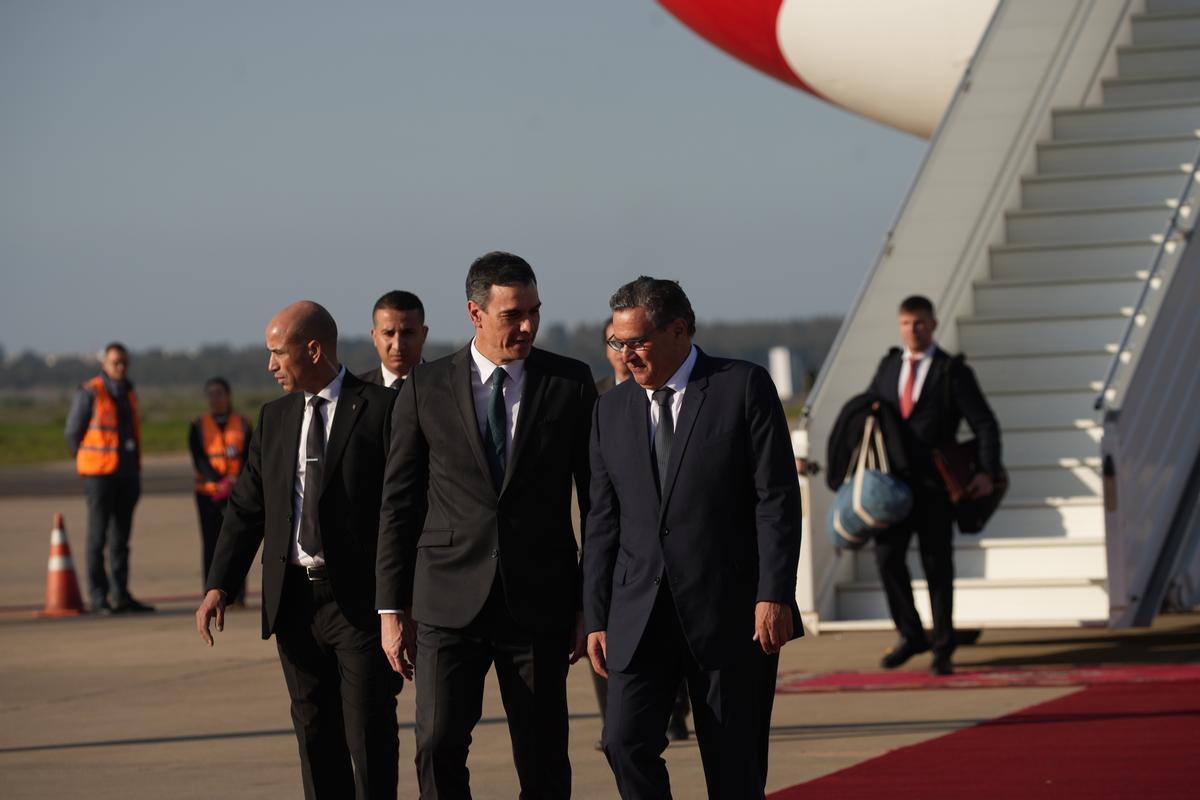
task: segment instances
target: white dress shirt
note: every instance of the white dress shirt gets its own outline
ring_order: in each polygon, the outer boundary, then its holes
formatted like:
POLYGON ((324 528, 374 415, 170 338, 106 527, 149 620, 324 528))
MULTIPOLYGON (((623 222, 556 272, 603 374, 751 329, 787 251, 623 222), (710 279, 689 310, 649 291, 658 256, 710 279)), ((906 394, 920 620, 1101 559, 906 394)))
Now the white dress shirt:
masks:
POLYGON ((917 363, 917 372, 913 386, 912 402, 915 406, 920 396, 923 385, 928 375, 933 358, 938 349, 936 343, 931 343, 929 347, 924 353, 918 354, 906 348, 903 354, 902 363, 898 385, 898 398, 903 398, 905 386, 912 368, 912 362, 915 357, 919 356, 917 363))
MULTIPOLYGON (((307 436, 314 412, 309 402, 314 395, 305 391, 304 398, 305 404, 299 440, 296 472, 294 482, 293 509, 294 523, 292 535, 292 544, 289 561, 293 564, 304 566, 322 566, 326 563, 322 553, 310 554, 305 552, 299 542, 300 523, 303 512, 303 503, 305 487, 306 455, 307 436)), ((337 375, 328 385, 317 394, 326 400, 319 413, 324 417, 319 421, 324 424, 326 447, 329 440, 336 408, 347 369, 342 365, 337 375)))
MULTIPOLYGON (((677 427, 682 407, 686 388, 697 359, 697 349, 693 344, 685 361, 663 386, 675 390, 670 399, 673 427, 677 427)), ((654 388, 645 390, 650 403, 650 442, 654 442, 661 412, 658 404, 653 401, 654 388)))
POLYGON ((399 375, 389 370, 382 362, 380 366, 381 369, 382 385, 390 388, 396 380, 400 379, 399 375))
POLYGON ((495 369, 502 369, 509 374, 502 387, 506 414, 506 464, 511 462, 513 443, 525 379, 524 360, 517 360, 504 365, 495 365, 477 349, 473 339, 469 348, 472 358, 472 390, 476 417, 481 437, 486 436, 488 425, 488 411, 491 393, 490 380, 495 369))

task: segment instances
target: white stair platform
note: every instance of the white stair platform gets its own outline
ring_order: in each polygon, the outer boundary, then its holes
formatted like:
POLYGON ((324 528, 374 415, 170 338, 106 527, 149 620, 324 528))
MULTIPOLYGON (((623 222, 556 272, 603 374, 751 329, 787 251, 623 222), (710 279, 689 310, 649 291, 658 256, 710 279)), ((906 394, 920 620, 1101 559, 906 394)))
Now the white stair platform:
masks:
MULTIPOLYGON (((1030 537, 1016 539, 956 534, 953 545, 956 578, 985 578, 998 580, 1064 578, 1103 579, 1106 574, 1104 537, 1030 537)), ((866 550, 856 553, 856 580, 862 582, 877 582, 878 574, 873 552, 866 550)), ((908 556, 909 569, 915 581, 925 579, 915 538, 908 556)))
MULTIPOLYGON (((991 625, 993 620, 1023 620, 1031 626, 1065 620, 1092 621, 1106 621, 1108 616, 1108 600, 1106 582, 1100 579, 1070 578, 1002 580, 964 578, 955 580, 955 624, 959 627, 970 627, 969 621, 991 625)), ((875 620, 889 619, 887 604, 881 585, 874 581, 854 581, 837 586, 837 614, 842 619, 875 620)), ((927 587, 923 580, 913 580, 916 608, 928 625, 931 619, 927 587)))

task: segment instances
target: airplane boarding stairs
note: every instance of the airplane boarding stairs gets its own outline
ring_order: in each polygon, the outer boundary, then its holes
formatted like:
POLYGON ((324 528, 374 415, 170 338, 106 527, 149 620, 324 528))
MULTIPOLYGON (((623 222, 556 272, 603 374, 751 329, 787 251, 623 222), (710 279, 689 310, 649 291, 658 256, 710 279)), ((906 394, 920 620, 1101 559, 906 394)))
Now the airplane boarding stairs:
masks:
MULTIPOLYGON (((1196 206, 1190 190, 1200 148, 1200 0, 1044 4, 1011 0, 1001 3, 883 252, 845 324, 844 329, 814 390, 808 427, 813 459, 823 460, 827 427, 843 401, 866 386, 879 355, 896 340, 894 307, 906 293, 927 293, 939 307, 941 345, 966 354, 1002 426, 1004 459, 1012 482, 1007 497, 982 536, 955 535, 955 615, 957 627, 1104 624, 1111 618, 1101 448, 1104 426, 1096 398, 1116 399, 1136 371, 1139 349, 1186 245, 1196 206), (986 194, 953 177, 956 152, 968 157, 973 147, 993 154, 986 194), (1040 57, 1045 68, 1025 75, 1027 94, 1019 97, 1004 72, 1015 59, 1040 57), (948 225, 968 227, 962 209, 979 208, 971 231, 938 251, 948 225), (1030 56, 1029 30, 1053 31, 1030 56), (1009 101, 1014 122, 1008 130, 994 119, 1009 101), (1108 373, 1119 350, 1114 379, 1108 373)), ((822 629, 891 626, 872 551, 838 553, 823 539, 829 492, 811 480, 810 535, 798 592, 811 627, 822 629)), ((929 624, 929 604, 914 543, 909 560, 918 608, 929 624)))

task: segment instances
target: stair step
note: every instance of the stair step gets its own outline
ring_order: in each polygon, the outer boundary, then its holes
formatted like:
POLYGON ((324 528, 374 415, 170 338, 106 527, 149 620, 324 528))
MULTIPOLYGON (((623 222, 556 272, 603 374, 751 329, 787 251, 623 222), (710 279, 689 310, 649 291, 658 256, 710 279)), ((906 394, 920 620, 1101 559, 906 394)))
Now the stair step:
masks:
POLYGON ((1193 11, 1168 12, 1170 13, 1136 14, 1131 16, 1132 30, 1132 44, 1137 45, 1185 43, 1200 39, 1200 14, 1193 11))
POLYGON ((1020 391, 1025 390, 1070 389, 1085 386, 1102 379, 1113 357, 1111 353, 1099 350, 1029 355, 983 356, 970 355, 967 363, 972 367, 986 396, 1000 390, 1020 391))
POLYGON ((1081 140, 1039 143, 1037 152, 1038 172, 1042 176, 1085 174, 1109 172, 1153 170, 1191 166, 1200 152, 1200 137, 1190 132, 1184 135, 1152 137, 1118 138, 1106 140, 1081 140))
POLYGON ((1054 139, 1060 142, 1075 140, 1121 139, 1141 137, 1171 137, 1192 134, 1200 124, 1200 102, 1170 102, 1109 107, 1082 107, 1059 109, 1052 112, 1054 139))
POLYGON ((1104 509, 1101 498, 1094 494, 1058 499, 1016 497, 1010 491, 989 522, 982 536, 989 542, 1001 540, 1022 540, 1026 538, 1092 538, 1103 537, 1105 533, 1104 509))
MULTIPOLYGON (((1091 578, 1102 579, 1107 575, 1104 537, 1089 536, 1070 539, 1063 537, 1029 537, 1020 540, 1006 539, 992 539, 985 536, 965 535, 955 535, 953 544, 956 578, 981 578, 1007 580, 1025 578, 1091 578)), ((855 580, 862 582, 877 581, 879 576, 874 554, 869 549, 855 555, 855 580)), ((912 577, 922 581, 925 577, 915 536, 907 560, 912 577)))
POLYGON ((1006 464, 1010 482, 1009 495, 1013 499, 1075 498, 1101 495, 1102 485, 1099 459, 1081 459, 1069 464, 1032 465, 1006 464))
POLYGON ((1003 448, 1005 463, 1020 464, 1039 464, 1056 463, 1060 459, 1068 458, 1083 459, 1099 457, 1103 429, 1098 426, 1090 428, 1064 426, 1059 428, 1003 432, 1003 448))
MULTIPOLYGON (((1105 580, 1083 578, 1007 580, 993 580, 977 578, 961 578, 954 582, 954 616, 956 627, 972 627, 971 623, 986 623, 992 620, 1024 620, 1032 625, 1041 622, 1073 620, 1106 621, 1108 617, 1108 595, 1105 580)), ((837 618, 845 620, 886 620, 889 616, 882 587, 875 581, 856 581, 837 586, 837 618)), ((927 585, 922 579, 913 582, 915 605, 926 625, 931 624, 927 585)))
POLYGON ((1118 208, 1011 211, 1006 214, 1006 242, 1013 244, 1097 243, 1113 240, 1149 239, 1156 235, 1161 235, 1174 211, 1167 202, 1118 208))
POLYGON ((1056 312, 1066 314, 1090 314, 1104 312, 1117 312, 1134 305, 1144 280, 1132 274, 1123 276, 1082 279, 1048 280, 1021 282, 1004 281, 998 282, 991 281, 976 283, 974 293, 975 313, 981 316, 1045 316, 1056 312))
POLYGON ((1184 189, 1189 173, 1177 165, 1172 168, 1146 171, 1064 176, 1056 175, 1028 177, 1022 180, 1022 209, 1027 210, 1073 209, 1119 207, 1159 203, 1169 200, 1177 200, 1184 189))
POLYGON ((1102 81, 1102 97, 1104 106, 1116 105, 1140 104, 1181 100, 1192 100, 1200 98, 1200 75, 1192 74, 1166 75, 1111 78, 1102 81))
POLYGON ((1046 317, 1011 317, 1003 318, 981 317, 962 317, 957 320, 960 346, 965 353, 978 355, 1017 353, 1059 352, 1065 350, 1085 350, 1103 348, 1119 342, 1128 324, 1128 317, 1119 313, 1046 317))
MULTIPOLYGON (((987 396, 989 404, 999 420, 1002 432, 1010 429, 1043 426, 1059 427, 1075 425, 1089 425, 1095 423, 1094 401, 1098 392, 1084 386, 1070 389, 1022 392, 990 391, 987 396)), ((1045 496, 1078 496, 1073 494, 1054 491, 1045 496)), ((1025 497, 1038 497, 1038 492, 1029 492, 1021 495, 1025 497)))
POLYGON ((1118 61, 1118 74, 1123 78, 1145 77, 1193 72, 1200 72, 1200 40, 1190 42, 1161 45, 1122 46, 1117 49, 1118 61))
POLYGON ((1124 276, 1148 269, 1159 246, 1148 239, 1078 244, 1048 245, 998 245, 990 249, 990 269, 992 278, 997 280, 1054 279, 1083 277, 1124 276))
POLYGON ((1200 11, 1200 0, 1146 0, 1145 5, 1145 10, 1147 14, 1164 14, 1194 11, 1200 11))

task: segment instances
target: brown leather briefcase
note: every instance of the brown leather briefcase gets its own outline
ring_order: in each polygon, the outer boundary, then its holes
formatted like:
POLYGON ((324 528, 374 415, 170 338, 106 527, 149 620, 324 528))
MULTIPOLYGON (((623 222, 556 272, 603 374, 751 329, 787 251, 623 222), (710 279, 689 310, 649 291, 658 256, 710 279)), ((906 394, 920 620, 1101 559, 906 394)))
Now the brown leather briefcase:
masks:
POLYGON ((993 492, 985 497, 973 498, 967 496, 966 489, 975 475, 983 471, 979 464, 978 443, 974 438, 964 442, 950 442, 933 449, 932 454, 934 463, 948 491, 959 530, 963 533, 980 533, 1006 494, 1009 482, 1007 473, 1001 466, 1000 475, 993 477, 993 492))

